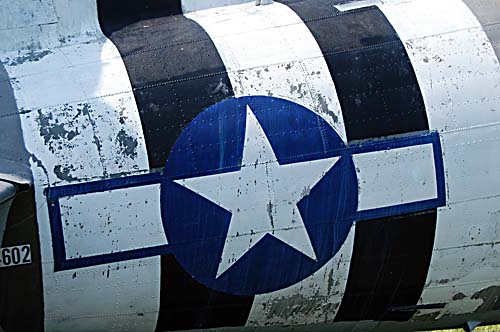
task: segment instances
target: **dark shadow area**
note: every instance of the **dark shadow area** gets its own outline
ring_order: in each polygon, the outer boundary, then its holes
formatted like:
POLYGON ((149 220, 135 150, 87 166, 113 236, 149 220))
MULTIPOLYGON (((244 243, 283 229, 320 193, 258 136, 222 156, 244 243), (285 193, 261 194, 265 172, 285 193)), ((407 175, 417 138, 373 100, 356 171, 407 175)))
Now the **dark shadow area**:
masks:
POLYGON ((113 32, 131 24, 139 21, 167 16, 182 14, 181 1, 179 0, 97 0, 99 19, 103 33, 107 36, 113 32))

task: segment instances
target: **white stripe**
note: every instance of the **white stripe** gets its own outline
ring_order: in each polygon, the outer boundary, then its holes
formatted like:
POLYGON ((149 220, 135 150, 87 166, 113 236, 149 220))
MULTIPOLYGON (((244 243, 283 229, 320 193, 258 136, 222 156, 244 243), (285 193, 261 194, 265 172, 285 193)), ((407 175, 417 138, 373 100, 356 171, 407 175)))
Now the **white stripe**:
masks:
POLYGON ((359 187, 358 211, 368 210, 434 199, 438 198, 436 172, 434 161, 433 144, 428 144, 420 146, 416 146, 352 155, 357 172, 359 187))
MULTIPOLYGON (((257 95, 275 96, 293 101, 312 110, 327 121, 339 134, 343 140, 346 140, 343 118, 332 78, 319 46, 309 30, 298 16, 287 6, 277 3, 264 6, 257 6, 250 4, 221 8, 188 14, 188 17, 198 22, 208 33, 214 42, 226 66, 236 96, 257 95)), ((257 326, 272 324, 305 324, 334 319, 345 288, 348 273, 353 241, 353 227, 351 233, 339 253, 318 272, 294 286, 269 294, 256 296, 248 321, 248 325, 257 326), (293 301, 297 303, 296 311, 288 311, 276 314, 272 312, 273 308, 290 308, 293 301), (309 301, 310 305, 304 306, 301 300, 309 301)))
MULTIPOLYGON (((39 38, 41 48, 4 53, 0 55, 10 76, 18 106, 23 112, 21 118, 25 143, 28 151, 32 154, 31 163, 34 176, 42 261, 45 314, 45 330, 50 331, 153 331, 156 325, 159 307, 160 273, 160 261, 158 257, 63 272, 54 273, 52 245, 47 203, 43 191, 47 187, 88 181, 126 173, 140 173, 149 170, 147 154, 140 119, 125 66, 116 47, 103 36, 98 25, 96 1, 53 1, 58 23, 50 27, 39 27, 37 33, 25 36, 26 30, 14 30, 10 33, 23 39, 39 38), (65 33, 74 33, 71 39, 64 39, 65 33)), ((88 230, 98 221, 94 219, 97 212, 116 203, 104 200, 94 203, 96 211, 81 209, 82 216, 66 214, 65 219, 72 226, 80 220, 88 230)), ((123 215, 122 224, 138 222, 135 215, 123 215)), ((149 223, 141 232, 157 232, 157 226, 149 223)), ((144 197, 152 202, 157 201, 157 193, 150 197, 144 197)), ((121 236, 116 228, 113 237, 121 236)), ((99 232, 98 228, 90 231, 99 232)))
MULTIPOLYGON (((500 270, 490 268, 497 265, 496 246, 492 245, 500 240, 497 197, 500 193, 500 174, 498 153, 500 132, 500 99, 497 94, 500 84, 500 67, 492 46, 476 18, 461 0, 415 0, 411 1, 395 1, 379 5, 402 39, 416 73, 427 109, 431 129, 439 131, 441 135, 447 187, 447 207, 439 210, 434 252, 421 303, 448 303, 438 316, 474 311, 483 302, 472 298, 474 293, 489 286, 498 285, 500 270), (453 299, 460 292, 460 297, 453 299)), ((426 311, 418 314, 429 314, 433 311, 426 311)))

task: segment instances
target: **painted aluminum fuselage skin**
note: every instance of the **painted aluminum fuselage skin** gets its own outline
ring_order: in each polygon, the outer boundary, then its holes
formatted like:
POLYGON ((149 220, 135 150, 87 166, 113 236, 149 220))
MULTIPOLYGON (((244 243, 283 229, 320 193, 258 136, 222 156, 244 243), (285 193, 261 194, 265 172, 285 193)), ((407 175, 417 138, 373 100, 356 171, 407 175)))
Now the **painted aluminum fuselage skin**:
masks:
MULTIPOLYGON (((168 5, 149 0, 147 7, 131 1, 92 1, 41 0, 0 4, 0 188, 17 189, 17 196, 8 195, 0 205, 0 247, 31 245, 32 264, 0 268, 0 327, 7 331, 159 331, 174 330, 283 331, 407 331, 461 326, 467 322, 500 323, 500 167, 500 0, 489 0, 283 1, 209 1, 182 0, 168 5), (233 142, 221 134, 218 144, 241 144, 239 164, 241 169, 254 141, 269 145, 276 155, 275 176, 283 165, 275 136, 299 137, 301 133, 275 133, 280 126, 259 113, 260 100, 286 104, 300 115, 310 112, 325 129, 323 138, 334 132, 349 159, 358 188, 344 195, 354 194, 355 216, 331 243, 333 255, 294 282, 280 284, 277 272, 269 268, 268 277, 238 291, 238 284, 205 278, 185 257, 192 253, 169 247, 179 236, 170 219, 212 221, 202 215, 183 196, 176 201, 168 196, 196 176, 216 176, 223 167, 199 170, 201 151, 212 151, 210 138, 193 134, 210 132, 209 118, 217 119, 219 133, 225 133, 223 104, 235 100, 249 100, 239 125, 244 132, 233 142), (167 178, 184 160, 183 150, 195 166, 183 176, 172 177, 180 187, 167 187, 167 178)), ((287 227, 274 232, 274 219, 283 215, 271 199, 268 212, 273 228, 267 235, 308 253, 287 227)), ((236 180, 227 184, 221 175, 213 191, 233 186, 238 193, 246 188, 236 180)), ((233 251, 247 253, 256 247, 251 233, 249 244, 233 251)), ((229 271, 240 260, 232 258, 221 271, 229 271)), ((307 226, 307 209, 296 201, 299 210, 307 226)), ((209 195, 191 186, 191 191, 209 201, 209 195)), ((294 193, 292 184, 278 191, 294 193)), ((299 199, 315 194, 310 187, 299 199)), ((250 270, 241 279, 258 275, 250 270)), ((232 238, 249 236, 235 231, 232 238)), ((213 217, 223 213, 212 207, 213 217)), ((299 159, 313 165, 316 159, 299 159)), ((298 272, 291 264, 290 276, 298 272)), ((222 244, 232 249, 230 239, 222 244)))

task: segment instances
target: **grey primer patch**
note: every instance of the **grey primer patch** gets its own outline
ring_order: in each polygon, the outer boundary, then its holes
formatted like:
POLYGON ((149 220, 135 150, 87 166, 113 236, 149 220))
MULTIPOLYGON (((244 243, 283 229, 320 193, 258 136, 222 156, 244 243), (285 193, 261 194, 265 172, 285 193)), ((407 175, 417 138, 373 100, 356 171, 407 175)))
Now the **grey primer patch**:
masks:
POLYGON ((53 53, 52 51, 46 50, 47 51, 33 52, 32 52, 23 56, 18 57, 10 60, 8 63, 9 66, 13 66, 22 64, 26 62, 36 62, 40 60, 46 56, 53 53))
POLYGON ((491 42, 496 54, 498 60, 500 61, 500 0, 464 0, 464 1, 479 21, 491 42))
POLYGON ((133 159, 137 156, 137 150, 138 144, 137 139, 134 138, 129 135, 122 129, 121 129, 117 135, 117 139, 121 149, 122 153, 133 159))

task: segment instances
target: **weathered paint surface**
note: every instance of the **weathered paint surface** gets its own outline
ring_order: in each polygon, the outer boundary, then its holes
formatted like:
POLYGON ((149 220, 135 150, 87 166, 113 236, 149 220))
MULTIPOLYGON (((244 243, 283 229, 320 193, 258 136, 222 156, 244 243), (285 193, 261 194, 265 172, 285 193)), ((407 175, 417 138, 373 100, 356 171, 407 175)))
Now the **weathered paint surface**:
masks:
POLYGON ((66 255, 68 259, 87 257, 104 253, 126 251, 151 246, 158 246, 167 244, 167 240, 164 232, 160 214, 160 185, 153 185, 124 190, 124 189, 65 198, 60 201, 64 236, 66 243, 66 255), (101 201, 108 201, 107 205, 102 205, 101 201))
MULTIPOLYGON (((35 197, 37 202, 44 290, 45 329, 49 331, 70 330, 154 330, 159 303, 159 258, 150 258, 119 264, 111 264, 64 273, 54 273, 51 236, 47 204, 44 188, 51 186, 144 172, 149 169, 141 126, 127 73, 117 49, 101 34, 97 18, 95 1, 79 1, 69 4, 64 1, 21 1, 8 6, 2 6, 2 17, 16 18, 20 12, 37 17, 20 26, 2 21, 9 26, 1 28, 2 52, 0 59, 8 72, 21 117, 25 144, 29 153, 35 184, 35 197), (102 319, 105 315, 112 319, 102 319)), ((147 197, 140 201, 124 202, 113 208, 125 212, 134 204, 143 204, 147 197)), ((135 226, 147 231, 149 225, 152 233, 158 233, 151 223, 143 222, 135 226)), ((76 253, 88 247, 82 242, 72 243, 72 248, 76 253)), ((110 192, 108 197, 102 197, 98 203, 105 211, 107 200, 114 196, 110 192)), ((108 235, 116 240, 120 230, 113 228, 108 235)))
POLYGON ((354 237, 354 225, 341 249, 331 261, 313 275, 294 286, 278 291, 256 297, 246 325, 253 327, 264 326, 297 325, 304 325, 308 322, 323 323, 333 322, 343 295, 349 269, 349 256, 351 255, 354 237))
POLYGON ((464 0, 464 1, 474 14, 480 22, 492 45, 499 60, 500 60, 500 24, 499 20, 500 2, 499 0, 464 0))
POLYGON ((345 139, 345 130, 339 103, 331 76, 316 41, 302 21, 291 9, 279 2, 259 7, 253 3, 192 13, 186 16, 200 23, 212 38, 227 68, 236 96, 253 95, 273 96, 291 100, 312 110, 323 118, 345 139), (266 48, 260 47, 264 43, 266 48), (282 52, 285 48, 289 52, 282 52))
POLYGON ((415 202, 438 198, 437 183, 432 143, 424 146, 403 148, 373 152, 358 155, 354 155, 354 163, 356 167, 360 189, 364 187, 369 189, 359 191, 358 211, 374 209, 383 206, 388 206, 415 202), (418 169, 413 168, 418 165, 418 169))
MULTIPOLYGON (((318 46, 312 35, 299 17, 287 6, 277 3, 261 6, 251 3, 225 8, 219 8, 188 14, 190 18, 198 22, 209 33, 220 53, 226 66, 236 96, 255 95, 273 96, 288 99, 311 109, 324 119, 335 129, 342 139, 346 140, 345 129, 338 99, 331 76, 318 46)), ((319 271, 301 283, 276 293, 256 296, 247 322, 251 326, 284 324, 286 315, 290 317, 290 323, 302 324, 333 319, 340 303, 347 276, 352 246, 344 245, 342 251, 319 271), (317 281, 327 274, 331 280, 328 286, 317 281)))
MULTIPOLYGON (((491 43, 474 14, 461 1, 442 1, 430 5, 436 15, 429 14, 429 6, 424 6, 422 0, 407 3, 382 5, 382 8, 401 36, 409 53, 428 107, 429 120, 432 128, 441 132, 446 171, 448 206, 439 210, 434 252, 421 303, 447 303, 443 310, 423 310, 415 315, 416 320, 428 319, 433 320, 452 315, 479 312, 485 307, 489 307, 494 295, 486 290, 498 285, 498 226, 496 202, 499 193, 496 172, 497 168, 493 156, 498 147, 500 115, 496 111, 500 106, 498 95, 494 93, 500 86, 500 67, 491 43), (445 20, 437 14, 447 11, 449 19, 445 20), (408 19, 407 13, 414 13, 414 18, 408 19)), ((493 8, 497 5, 491 2, 490 13, 497 16, 496 22, 500 21, 500 13, 493 8)))
MULTIPOLYGON (((160 259, 155 257, 54 273, 53 249, 46 198, 43 191, 50 186, 61 186, 142 174, 149 171, 148 156, 136 102, 123 60, 114 45, 102 35, 97 20, 95 2, 89 0, 68 4, 62 0, 48 1, 21 1, 0 8, 0 16, 8 18, 0 23, 0 60, 7 74, 0 73, 0 97, 12 87, 15 102, 8 105, 8 114, 0 114, 2 123, 21 117, 24 138, 34 177, 43 267, 45 326, 47 331, 119 330, 124 331, 154 330, 158 318, 160 289, 160 259)), ((425 288, 419 303, 423 305, 444 303, 444 308, 420 310, 413 318, 415 324, 451 322, 454 316, 475 312, 482 319, 498 319, 491 311, 499 309, 500 283, 498 256, 500 234, 497 153, 500 138, 500 65, 499 2, 482 0, 395 1, 350 2, 336 7, 343 10, 374 4, 383 11, 403 41, 415 71, 424 99, 431 130, 440 134, 446 173, 446 206, 439 209, 433 256, 425 288)), ((215 1, 201 5, 192 1, 182 1, 183 10, 207 31, 224 61, 235 96, 264 95, 285 98, 311 109, 333 127, 346 140, 345 125, 335 86, 317 42, 299 17, 285 5, 277 3, 261 6, 245 1, 215 1), (236 6, 198 10, 237 2, 236 6)), ((61 199, 67 255, 71 258, 169 243, 162 229, 159 207, 159 186, 155 185, 135 193, 115 190, 61 199), (135 211, 149 211, 147 215, 138 215, 135 211)), ((250 329, 272 326, 333 323, 345 291, 354 240, 353 228, 336 257, 311 276, 292 287, 255 297, 247 322, 250 329)), ((378 189, 371 192, 360 191, 360 210, 383 205, 380 199, 404 203, 436 196, 431 149, 395 149, 357 158, 358 178, 378 189), (398 172, 407 176, 409 182, 398 182, 398 177, 383 181, 398 172), (414 173, 410 167, 417 163, 423 167, 414 173)), ((335 323, 338 330, 363 331, 377 327, 378 322, 335 323)), ((214 91, 230 89, 222 83, 214 91)), ((329 329, 332 325, 318 325, 319 329, 329 329)), ((144 85, 144 93, 155 87, 144 85)))

